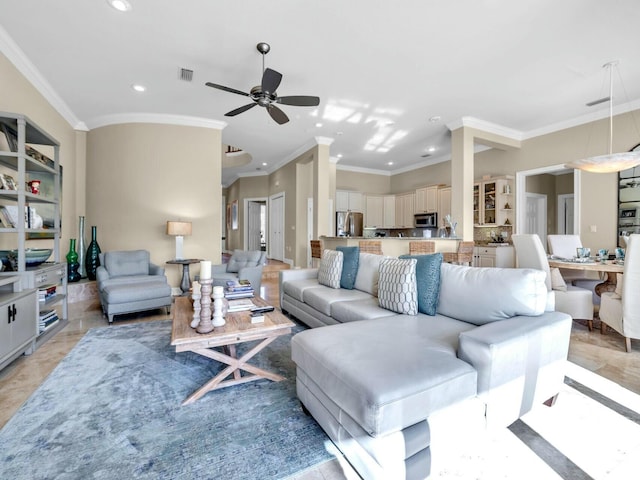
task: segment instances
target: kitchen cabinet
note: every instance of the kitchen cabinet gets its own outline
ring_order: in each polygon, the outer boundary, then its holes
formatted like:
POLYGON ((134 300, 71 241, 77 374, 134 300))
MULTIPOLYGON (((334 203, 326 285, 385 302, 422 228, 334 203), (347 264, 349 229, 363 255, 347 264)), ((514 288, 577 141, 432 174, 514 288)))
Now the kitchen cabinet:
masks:
POLYGON ((405 193, 407 194, 396 195, 395 203, 396 217, 396 227, 405 228, 413 228, 414 224, 415 206, 415 193, 405 193))
POLYGON ((510 268, 515 268, 515 252, 513 246, 503 245, 505 246, 474 246, 473 267, 487 267, 510 268))
POLYGON ((451 187, 445 187, 438 190, 438 225, 443 225, 444 219, 446 216, 451 214, 451 187))
POLYGON ((415 213, 430 213, 438 211, 438 195, 440 190, 438 186, 430 186, 416 189, 415 196, 415 213))
POLYGON ((513 184, 512 177, 505 176, 476 183, 473 188, 474 225, 479 226, 496 226, 513 225, 513 184))
POLYGON ((385 195, 383 198, 383 228, 392 228, 396 226, 396 199, 395 195, 385 195))
POLYGON ((384 195, 365 195, 365 214, 364 227, 383 227, 384 223, 384 195))
POLYGON ((363 212, 363 195, 361 192, 338 190, 336 190, 336 211, 346 211, 350 210, 356 212, 363 212))

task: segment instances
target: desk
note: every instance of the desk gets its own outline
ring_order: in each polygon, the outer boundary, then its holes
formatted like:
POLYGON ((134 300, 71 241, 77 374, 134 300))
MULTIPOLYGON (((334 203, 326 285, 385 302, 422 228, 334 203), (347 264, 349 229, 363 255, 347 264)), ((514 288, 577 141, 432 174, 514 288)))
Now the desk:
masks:
POLYGON ((198 259, 176 259, 165 262, 168 264, 178 264, 183 266, 183 273, 180 288, 185 295, 189 290, 191 286, 189 267, 189 264, 198 263, 202 260, 198 259))
POLYGON ((596 294, 600 296, 602 292, 610 291, 614 291, 616 286, 616 273, 624 273, 624 266, 618 264, 614 261, 582 263, 578 262, 573 262, 550 259, 548 261, 550 267, 554 267, 564 269, 605 272, 607 275, 607 279, 595 287, 596 294))

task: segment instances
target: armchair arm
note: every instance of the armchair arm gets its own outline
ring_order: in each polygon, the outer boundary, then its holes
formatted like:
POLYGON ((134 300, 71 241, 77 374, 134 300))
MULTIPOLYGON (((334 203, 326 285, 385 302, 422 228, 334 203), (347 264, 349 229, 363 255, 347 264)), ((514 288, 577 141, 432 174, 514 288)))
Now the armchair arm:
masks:
POLYGON ((150 262, 149 265, 149 274, 152 275, 157 275, 164 276, 165 274, 165 268, 163 267, 150 262))
POLYGON ((101 290, 101 287, 102 283, 110 278, 110 276, 108 272, 104 266, 98 266, 96 272, 97 287, 101 290))
POLYGON ((258 266, 240 268, 238 275, 238 280, 249 280, 256 294, 259 294, 261 284, 261 280, 263 268, 263 265, 256 265, 258 266))

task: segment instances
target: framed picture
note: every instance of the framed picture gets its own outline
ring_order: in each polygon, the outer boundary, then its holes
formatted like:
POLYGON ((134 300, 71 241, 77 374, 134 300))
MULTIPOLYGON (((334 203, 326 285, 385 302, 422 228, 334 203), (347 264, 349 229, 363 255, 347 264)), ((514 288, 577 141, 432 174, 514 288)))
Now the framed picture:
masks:
POLYGON ((237 230, 238 228, 238 202, 239 201, 235 200, 232 202, 231 211, 231 226, 232 230, 237 230))
MULTIPOLYGON (((32 177, 31 180, 40 180, 40 191, 39 195, 50 199, 54 199, 55 176, 47 172, 41 172, 37 174, 37 178, 32 177)), ((43 229, 53 229, 55 226, 55 206, 51 204, 38 204, 33 205, 38 215, 42 217, 43 221, 43 229)), ((55 234, 46 232, 27 233, 27 239, 53 239, 55 234)), ((63 175, 63 169, 60 165, 60 173, 61 191, 62 193, 63 175)), ((60 211, 62 211, 62 198, 60 198, 60 211)))
POLYGON ((227 231, 230 230, 231 226, 231 204, 229 203, 227 203, 226 208, 226 229, 227 231))
POLYGON ((17 190, 17 186, 15 181, 13 177, 7 174, 3 174, 2 176, 2 180, 1 181, 3 189, 10 190, 17 190))

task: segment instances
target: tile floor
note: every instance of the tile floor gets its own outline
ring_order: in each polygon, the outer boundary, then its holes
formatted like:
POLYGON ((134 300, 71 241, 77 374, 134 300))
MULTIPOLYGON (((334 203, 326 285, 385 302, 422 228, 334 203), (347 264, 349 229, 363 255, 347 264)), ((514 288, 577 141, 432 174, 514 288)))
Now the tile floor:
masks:
MULTIPOLYGON (((61 360, 90 328, 107 326, 107 320, 102 317, 98 300, 88 300, 69 305, 70 324, 30 356, 21 356, 0 372, 0 422, 0 428, 4 425, 61 360)), ((640 341, 632 340, 632 352, 626 353, 624 349, 624 342, 621 336, 610 330, 606 336, 599 333, 599 321, 592 333, 584 326, 574 322, 569 357, 571 361, 617 383, 634 392, 640 394, 640 341)), ((345 461, 335 460, 295 476, 295 480, 350 480, 359 478, 345 461)), ((167 317, 162 310, 150 313, 121 316, 115 321, 119 324, 155 320, 167 317)), ((278 304, 278 286, 277 279, 265 279, 262 284, 261 295, 274 305, 278 304)))

